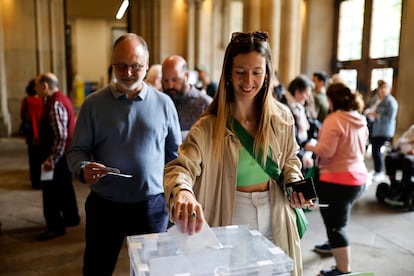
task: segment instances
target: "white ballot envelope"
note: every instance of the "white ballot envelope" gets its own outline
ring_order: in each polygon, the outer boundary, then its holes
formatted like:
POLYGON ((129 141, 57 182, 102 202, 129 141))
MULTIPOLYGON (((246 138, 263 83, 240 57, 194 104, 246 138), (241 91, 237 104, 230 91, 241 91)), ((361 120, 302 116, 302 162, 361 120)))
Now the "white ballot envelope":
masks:
POLYGON ((41 172, 41 179, 39 180, 44 181, 49 181, 53 180, 54 172, 54 170, 53 169, 49 171, 45 170, 43 166, 42 165, 41 172))
POLYGON ((169 228, 167 231, 172 237, 175 241, 177 245, 182 251, 187 253, 190 252, 199 251, 203 249, 208 248, 219 249, 224 247, 217 238, 215 234, 211 229, 207 223, 208 222, 204 222, 201 231, 197 233, 190 235, 187 233, 182 233, 180 224, 177 224, 169 228))

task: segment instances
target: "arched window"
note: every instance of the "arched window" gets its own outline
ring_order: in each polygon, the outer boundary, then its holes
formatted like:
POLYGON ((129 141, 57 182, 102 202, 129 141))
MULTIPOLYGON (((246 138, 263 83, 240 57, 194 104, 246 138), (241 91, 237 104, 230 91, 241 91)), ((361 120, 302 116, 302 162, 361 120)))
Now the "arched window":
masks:
POLYGON ((336 0, 336 34, 334 48, 336 55, 336 59, 333 65, 333 72, 339 72, 341 76, 352 88, 357 89, 365 94, 370 94, 369 92, 375 89, 378 80, 382 79, 390 83, 393 87, 393 93, 396 93, 395 85, 398 74, 399 51, 402 7, 402 0, 336 0))

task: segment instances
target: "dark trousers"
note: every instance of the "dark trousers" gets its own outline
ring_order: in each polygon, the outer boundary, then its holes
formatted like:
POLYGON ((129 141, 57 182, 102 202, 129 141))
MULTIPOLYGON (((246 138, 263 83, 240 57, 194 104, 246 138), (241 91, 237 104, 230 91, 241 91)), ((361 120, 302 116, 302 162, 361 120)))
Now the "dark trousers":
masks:
POLYGON ((99 275, 101 276, 112 275, 116 265, 119 253, 122 247, 125 236, 162 232, 166 231, 168 220, 168 211, 165 200, 164 194, 158 194, 145 201, 132 204, 117 203, 104 199, 94 192, 90 192, 85 203, 86 219, 86 245, 84 255, 83 275, 94 276, 99 275))
POLYGON ((372 156, 374 163, 374 168, 376 173, 380 173, 383 169, 383 156, 381 152, 381 148, 386 142, 391 140, 391 137, 371 137, 372 151, 372 156))
POLYGON ((42 181, 43 207, 44 214, 48 230, 55 231, 63 231, 65 228, 65 224, 75 224, 80 221, 79 211, 77 206, 76 195, 72 183, 72 175, 67 165, 66 158, 66 154, 55 164, 53 180, 49 181, 42 181))
POLYGON ((41 183, 40 179, 41 173, 41 165, 40 152, 38 147, 32 144, 32 142, 28 142, 28 150, 29 170, 31 183, 32 187, 36 189, 40 189, 41 187, 41 183))
POLYGON ((401 181, 402 185, 406 184, 411 183, 411 178, 414 174, 414 155, 405 155, 400 152, 390 152, 385 158, 385 165, 386 173, 389 177, 391 181, 391 187, 396 190, 400 188, 396 186, 397 184, 395 180, 397 170, 402 170, 402 177, 401 181))
POLYGON ((346 232, 346 227, 349 221, 351 210, 355 202, 362 194, 365 189, 365 185, 357 186, 340 185, 326 182, 319 181, 316 186, 317 188, 317 193, 319 197, 319 202, 325 204, 329 204, 329 206, 325 208, 321 208, 320 211, 325 225, 328 238, 331 247, 334 248, 349 246, 349 241, 346 232))

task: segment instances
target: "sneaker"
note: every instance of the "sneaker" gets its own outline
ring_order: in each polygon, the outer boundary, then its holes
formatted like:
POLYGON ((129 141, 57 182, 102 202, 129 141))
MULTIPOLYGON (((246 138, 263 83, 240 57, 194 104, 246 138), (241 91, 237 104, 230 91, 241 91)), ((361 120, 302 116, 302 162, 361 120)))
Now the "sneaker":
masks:
POLYGON ((339 270, 334 266, 335 267, 333 267, 329 270, 321 270, 319 274, 319 276, 330 276, 343 275, 352 273, 350 272, 342 272, 339 270))
POLYGON ((318 253, 325 254, 331 254, 331 248, 329 243, 328 241, 323 244, 321 245, 315 245, 314 247, 314 251, 318 253))
POLYGON ((384 172, 374 172, 373 176, 372 177, 372 181, 376 183, 380 182, 385 181, 385 176, 384 172))

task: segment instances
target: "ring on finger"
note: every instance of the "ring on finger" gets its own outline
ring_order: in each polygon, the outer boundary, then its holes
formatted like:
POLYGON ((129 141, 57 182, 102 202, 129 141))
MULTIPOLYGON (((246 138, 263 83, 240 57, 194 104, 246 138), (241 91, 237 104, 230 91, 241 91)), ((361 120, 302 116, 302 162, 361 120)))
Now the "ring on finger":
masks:
POLYGON ((197 214, 195 210, 193 210, 190 215, 192 218, 196 218, 197 216, 197 214))

